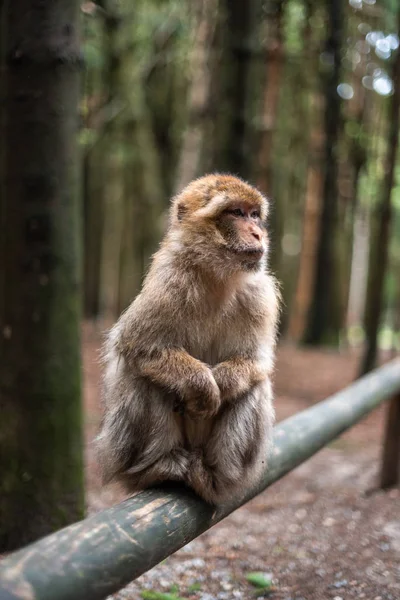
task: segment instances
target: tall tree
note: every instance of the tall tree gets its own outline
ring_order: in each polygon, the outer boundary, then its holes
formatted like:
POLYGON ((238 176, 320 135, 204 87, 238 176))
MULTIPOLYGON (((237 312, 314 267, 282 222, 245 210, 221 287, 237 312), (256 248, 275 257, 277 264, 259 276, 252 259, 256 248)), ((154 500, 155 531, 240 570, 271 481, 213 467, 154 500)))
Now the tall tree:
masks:
POLYGON ((309 155, 306 182, 306 190, 303 220, 302 240, 297 282, 288 329, 288 334, 291 339, 298 342, 303 335, 308 312, 312 299, 311 295, 315 284, 315 271, 317 260, 318 236, 320 221, 320 201, 323 186, 322 163, 324 136, 321 115, 321 99, 319 94, 315 93, 310 100, 310 113, 308 117, 312 122, 309 138, 309 155))
POLYGON ((204 139, 207 133, 210 110, 212 63, 211 59, 219 6, 219 0, 198 0, 194 3, 195 15, 195 31, 190 63, 191 79, 188 94, 188 110, 187 121, 178 163, 177 173, 176 192, 178 192, 194 178, 200 175, 202 153, 204 149, 204 139))
POLYGON ((218 111, 215 146, 213 154, 213 169, 228 171, 247 178, 250 167, 250 157, 246 150, 246 143, 248 135, 247 110, 249 97, 248 88, 254 52, 253 38, 254 10, 258 3, 253 1, 245 2, 241 0, 224 0, 221 4, 222 15, 225 19, 221 41, 221 59, 220 72, 216 71, 218 78, 218 83, 213 79, 212 84, 217 83, 218 89, 216 100, 218 111))
MULTIPOLYGON (((113 143, 117 127, 116 116, 121 111, 121 100, 119 96, 121 60, 117 45, 121 19, 116 1, 107 0, 98 0, 97 5, 102 21, 102 38, 104 50, 104 64, 102 81, 103 102, 96 112, 101 114, 97 127, 102 130, 94 145, 86 150, 83 163, 84 189, 84 311, 86 318, 97 318, 100 312, 102 277, 101 273, 103 246, 103 237, 106 214, 106 201, 105 196, 109 174, 110 148, 113 143)), ((90 85, 85 92, 90 93, 90 85)), ((91 80, 88 76, 88 85, 91 80)))
POLYGON ((321 35, 317 28, 311 29, 311 23, 312 19, 316 20, 320 7, 312 0, 305 0, 305 18, 302 30, 302 75, 303 85, 301 86, 303 99, 300 116, 301 126, 304 131, 302 149, 307 148, 306 170, 304 179, 305 187, 303 215, 301 221, 301 250, 299 260, 296 287, 294 291, 288 326, 288 337, 293 341, 298 342, 302 339, 311 302, 315 276, 322 191, 323 187, 323 166, 325 137, 323 113, 324 101, 321 86, 318 80, 318 68, 322 47, 321 35))
POLYGON ((323 203, 319 218, 316 273, 314 280, 313 297, 310 308, 304 342, 311 344, 329 344, 336 345, 339 340, 339 335, 343 322, 343 309, 339 284, 338 237, 338 191, 337 187, 338 169, 338 143, 341 119, 340 110, 340 98, 337 91, 340 81, 342 34, 343 30, 342 7, 343 0, 331 0, 327 2, 328 28, 326 50, 324 54, 326 71, 324 79, 325 85, 325 170, 323 192, 323 203))
POLYGON ((266 36, 267 40, 266 55, 266 75, 264 85, 262 115, 262 123, 258 159, 258 171, 257 184, 264 193, 271 193, 272 185, 272 152, 273 138, 276 126, 283 62, 283 30, 282 24, 285 0, 270 0, 265 6, 266 36))
MULTIPOLYGON (((391 201, 392 188, 394 183, 396 159, 399 139, 400 118, 399 114, 400 104, 400 52, 398 51, 394 62, 392 75, 394 90, 390 100, 389 119, 389 132, 386 158, 385 163, 385 174, 380 201, 375 208, 376 213, 376 230, 372 234, 372 242, 370 248, 369 266, 366 304, 364 322, 367 342, 360 366, 360 374, 364 374, 373 368, 376 360, 378 333, 382 310, 385 278, 388 262, 388 253, 391 224, 393 212, 391 201)), ((400 33, 400 10, 398 16, 398 36, 400 33)))
MULTIPOLYGON (((283 21, 285 0, 271 0, 263 4, 264 17, 265 55, 265 73, 263 85, 261 114, 259 130, 258 151, 255 179, 260 190, 267 194, 273 195, 274 191, 273 180, 273 165, 272 154, 274 138, 276 130, 278 111, 278 105, 281 89, 281 81, 284 63, 283 21)), ((270 266, 273 272, 277 272, 279 268, 282 231, 284 221, 280 203, 275 203, 270 215, 271 247, 270 266)))
POLYGON ((186 7, 182 7, 180 19, 173 10, 169 15, 161 13, 158 25, 152 32, 147 65, 143 68, 141 84, 143 97, 146 108, 146 113, 147 126, 154 140, 154 151, 158 154, 157 160, 160 168, 160 176, 161 192, 163 196, 168 198, 174 190, 176 165, 178 161, 178 152, 185 110, 182 110, 187 82, 182 75, 185 71, 177 58, 180 54, 180 45, 182 38, 182 24, 185 19, 185 13, 191 3, 186 7))
POLYGON ((80 250, 80 214, 76 184, 77 148, 77 113, 81 59, 79 44, 79 0, 9 0, 3 11, 5 38, 3 71, 6 85, 4 101, 5 127, 1 137, 2 153, 0 252, 0 404, 0 551, 11 550, 83 516, 83 487, 80 382, 79 324, 81 299, 79 266, 80 250))

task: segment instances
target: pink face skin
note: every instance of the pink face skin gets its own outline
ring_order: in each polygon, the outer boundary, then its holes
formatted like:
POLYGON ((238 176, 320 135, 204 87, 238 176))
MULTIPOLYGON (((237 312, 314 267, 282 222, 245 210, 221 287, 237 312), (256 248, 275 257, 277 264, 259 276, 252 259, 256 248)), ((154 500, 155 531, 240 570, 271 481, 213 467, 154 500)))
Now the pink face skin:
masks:
POLYGON ((259 207, 251 204, 238 202, 223 212, 222 219, 227 230, 235 230, 236 234, 237 243, 235 244, 237 251, 253 256, 255 260, 260 260, 266 250, 266 232, 262 225, 259 207))

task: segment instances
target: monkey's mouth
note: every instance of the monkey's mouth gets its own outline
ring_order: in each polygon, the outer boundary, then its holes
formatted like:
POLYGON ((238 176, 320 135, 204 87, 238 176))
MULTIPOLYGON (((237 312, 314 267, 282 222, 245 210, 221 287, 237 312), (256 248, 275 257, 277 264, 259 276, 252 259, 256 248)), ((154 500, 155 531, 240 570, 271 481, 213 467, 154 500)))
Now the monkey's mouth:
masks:
POLYGON ((260 261, 264 254, 264 249, 261 247, 235 247, 231 250, 236 254, 247 260, 260 261))

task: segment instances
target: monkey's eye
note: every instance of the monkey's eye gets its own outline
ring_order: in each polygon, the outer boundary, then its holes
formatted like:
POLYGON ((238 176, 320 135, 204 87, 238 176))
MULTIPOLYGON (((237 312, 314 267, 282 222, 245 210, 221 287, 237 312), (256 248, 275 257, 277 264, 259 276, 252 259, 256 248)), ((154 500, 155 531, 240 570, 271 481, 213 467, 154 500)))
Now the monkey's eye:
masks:
POLYGON ((231 209, 227 210, 227 213, 237 217, 244 217, 245 215, 242 209, 238 208, 234 209, 231 209))
POLYGON ((259 210, 255 210, 253 211, 252 211, 250 216, 251 216, 252 219, 259 219, 260 217, 260 212, 259 210))

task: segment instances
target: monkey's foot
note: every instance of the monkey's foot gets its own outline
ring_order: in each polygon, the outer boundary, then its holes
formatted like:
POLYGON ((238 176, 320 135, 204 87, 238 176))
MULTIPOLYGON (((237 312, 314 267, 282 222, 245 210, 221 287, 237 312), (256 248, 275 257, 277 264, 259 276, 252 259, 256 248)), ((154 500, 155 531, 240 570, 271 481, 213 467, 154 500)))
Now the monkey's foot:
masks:
POLYGON ((163 455, 145 470, 131 474, 128 470, 122 475, 128 488, 133 489, 143 489, 155 484, 161 483, 163 481, 182 481, 186 479, 190 461, 189 456, 186 450, 182 448, 175 448, 168 453, 163 455))
POLYGON ((222 477, 220 482, 217 468, 207 464, 205 460, 203 451, 199 449, 192 452, 191 457, 190 464, 187 475, 187 482, 194 490, 198 495, 211 504, 219 504, 224 495, 221 491, 222 477))
POLYGON ((183 448, 174 448, 169 454, 164 457, 164 464, 166 468, 170 470, 172 475, 175 475, 177 480, 181 480, 184 479, 189 468, 190 464, 190 457, 188 452, 183 448))

